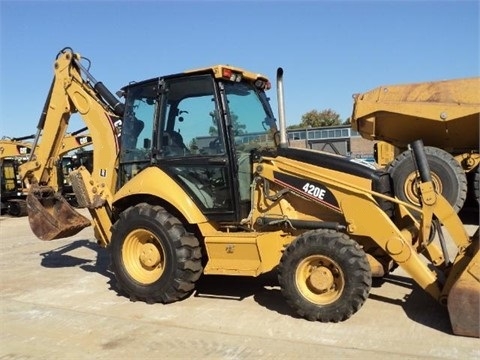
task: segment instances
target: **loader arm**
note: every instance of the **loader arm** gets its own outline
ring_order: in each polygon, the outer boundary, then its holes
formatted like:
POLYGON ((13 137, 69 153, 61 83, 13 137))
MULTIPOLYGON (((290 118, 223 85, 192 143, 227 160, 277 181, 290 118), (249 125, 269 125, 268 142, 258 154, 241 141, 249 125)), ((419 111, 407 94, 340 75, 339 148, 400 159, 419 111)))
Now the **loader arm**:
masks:
MULTIPOLYGON (((339 224, 344 226, 349 234, 357 236, 367 236, 371 238, 388 254, 426 291, 436 299, 440 297, 442 288, 435 273, 429 269, 415 245, 413 239, 421 236, 421 230, 412 228, 412 223, 407 224, 404 228, 398 228, 377 203, 385 195, 373 191, 362 185, 357 176, 333 171, 301 162, 292 160, 290 156, 279 156, 275 158, 264 157, 259 175, 264 179, 287 189, 298 196, 307 198, 312 201, 328 208, 337 213, 342 214, 345 222, 339 224), (318 192, 310 191, 307 187, 318 188, 318 192), (377 224, 372 228, 371 223, 377 224), (357 209, 362 209, 361 213, 357 209)), ((405 205, 392 198, 388 199, 402 208, 405 205)), ((276 189, 271 184, 270 189, 276 189)), ((258 219, 254 218, 253 223, 258 219)))
POLYGON ((317 222, 318 226, 342 228, 351 236, 360 236, 369 237, 416 281, 418 285, 443 305, 447 305, 447 300, 458 279, 462 279, 462 285, 466 290, 457 290, 455 296, 461 300, 448 300, 449 310, 453 325, 462 324, 462 334, 478 337, 477 322, 473 320, 465 322, 465 314, 469 311, 474 314, 479 302, 472 300, 478 292, 478 280, 474 279, 478 266, 478 243, 472 242, 459 218, 445 199, 440 195, 435 193, 430 178, 423 178, 421 188, 423 207, 415 210, 422 213, 420 223, 406 213, 415 209, 409 204, 368 188, 365 181, 360 179, 355 173, 356 169, 349 169, 351 174, 319 166, 320 161, 316 164, 299 161, 300 152, 294 149, 282 149, 276 157, 263 156, 262 161, 255 166, 258 184, 269 182, 269 187, 259 186, 255 193, 254 203, 263 204, 266 198, 265 206, 257 206, 252 214, 251 223, 264 225, 276 221, 292 228, 297 224, 302 224, 297 219, 302 217, 293 208, 300 211, 320 205, 340 215, 340 221, 336 223, 317 222), (430 240, 433 222, 435 217, 452 237, 457 248, 457 253, 451 263, 441 241, 440 246, 430 240), (312 205, 296 208, 286 197, 284 207, 280 200, 288 193, 309 200, 312 205), (386 209, 381 208, 382 199, 394 205, 398 214, 404 214, 401 222, 397 216, 391 217, 386 209))
POLYGON ((75 177, 74 190, 78 189, 78 181, 84 181, 81 189, 87 189, 88 194, 77 194, 89 204, 89 209, 96 225, 109 229, 110 225, 109 217, 101 214, 102 221, 98 220, 99 213, 104 213, 111 203, 111 193, 116 183, 116 163, 119 150, 119 140, 121 120, 117 118, 123 114, 123 106, 101 83, 96 81, 81 64, 81 56, 67 47, 59 53, 54 64, 54 77, 37 130, 34 149, 30 155, 30 160, 20 166, 20 175, 29 190, 27 201, 30 224, 33 231, 40 239, 49 240, 72 235, 90 224, 89 220, 76 213, 64 200, 53 194, 56 189, 56 164, 60 156, 68 146, 64 140, 70 117, 75 113, 79 113, 88 129, 94 150, 93 170, 91 174, 83 168, 78 170, 84 177, 75 177))

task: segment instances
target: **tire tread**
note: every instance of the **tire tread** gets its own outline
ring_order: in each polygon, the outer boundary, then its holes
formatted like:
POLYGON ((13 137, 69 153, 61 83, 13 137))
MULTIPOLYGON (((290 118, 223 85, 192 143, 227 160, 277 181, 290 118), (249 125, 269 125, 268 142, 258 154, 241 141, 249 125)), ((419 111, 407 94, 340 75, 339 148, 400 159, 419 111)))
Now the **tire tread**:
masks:
POLYGON ((119 291, 127 294, 131 301, 143 301, 147 303, 169 303, 180 300, 190 295, 195 287, 195 283, 201 276, 203 269, 201 261, 202 257, 201 247, 197 238, 193 234, 188 233, 180 221, 175 217, 166 211, 163 207, 150 205, 146 203, 141 203, 129 208, 122 212, 118 220, 112 227, 112 244, 110 244, 112 251, 112 268, 116 278, 119 291), (125 223, 129 224, 132 220, 138 218, 149 218, 154 220, 158 224, 164 228, 168 235, 175 253, 174 272, 172 279, 166 284, 160 288, 153 286, 143 286, 130 279, 128 275, 124 274, 125 271, 121 264, 120 254, 115 254, 115 249, 122 246, 113 243, 113 241, 119 241, 120 239, 115 238, 115 234, 122 231, 125 223))

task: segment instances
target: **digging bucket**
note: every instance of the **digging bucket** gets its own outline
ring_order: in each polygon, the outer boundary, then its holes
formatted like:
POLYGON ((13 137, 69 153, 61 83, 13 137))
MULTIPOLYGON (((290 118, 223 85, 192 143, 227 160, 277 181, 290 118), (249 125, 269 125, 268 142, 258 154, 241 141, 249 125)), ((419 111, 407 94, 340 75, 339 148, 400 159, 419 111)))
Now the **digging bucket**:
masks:
POLYGON ((33 185, 27 196, 27 208, 30 226, 33 232, 39 239, 47 241, 57 239, 73 236, 86 227, 91 225, 91 220, 80 214, 72 208, 64 198, 51 187, 41 187, 33 185))
POLYGON ((479 232, 477 228, 476 234, 472 237, 472 242, 467 249, 467 253, 470 260, 461 274, 450 290, 448 297, 447 305, 452 328, 454 334, 464 336, 475 337, 480 338, 480 263, 479 240, 479 232))

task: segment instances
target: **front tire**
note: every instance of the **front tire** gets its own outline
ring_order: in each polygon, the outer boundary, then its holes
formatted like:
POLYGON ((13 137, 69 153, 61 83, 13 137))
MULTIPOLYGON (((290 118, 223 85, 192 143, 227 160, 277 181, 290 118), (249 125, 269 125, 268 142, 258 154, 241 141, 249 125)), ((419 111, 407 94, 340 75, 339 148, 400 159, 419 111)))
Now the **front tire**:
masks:
POLYGON ((112 228, 111 254, 112 268, 116 278, 119 290, 126 293, 133 300, 140 300, 149 303, 159 302, 168 303, 183 299, 193 292, 196 280, 200 277, 202 272, 201 257, 201 250, 198 239, 186 231, 181 222, 162 207, 141 203, 124 211, 112 228))
POLYGON ((344 234, 331 230, 317 230, 306 232, 294 240, 286 249, 281 259, 279 267, 279 281, 283 295, 288 303, 300 316, 312 321, 331 322, 337 322, 346 320, 359 310, 367 298, 371 287, 372 279, 371 272, 367 257, 360 245, 344 234))

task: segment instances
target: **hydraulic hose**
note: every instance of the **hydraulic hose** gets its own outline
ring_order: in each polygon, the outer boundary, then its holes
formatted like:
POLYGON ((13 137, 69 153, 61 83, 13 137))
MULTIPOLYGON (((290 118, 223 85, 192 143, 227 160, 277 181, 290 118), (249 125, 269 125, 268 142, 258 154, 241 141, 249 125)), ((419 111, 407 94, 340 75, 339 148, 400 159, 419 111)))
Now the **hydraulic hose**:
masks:
POLYGON ((419 139, 411 143, 412 150, 414 155, 414 159, 418 169, 420 176, 422 182, 430 182, 431 180, 430 168, 428 163, 424 149, 423 140, 419 139))
POLYGON ((113 94, 107 88, 102 82, 98 82, 80 62, 76 60, 75 63, 93 85, 93 87, 104 100, 111 108, 116 115, 120 117, 123 117, 125 107, 123 103, 113 94))

